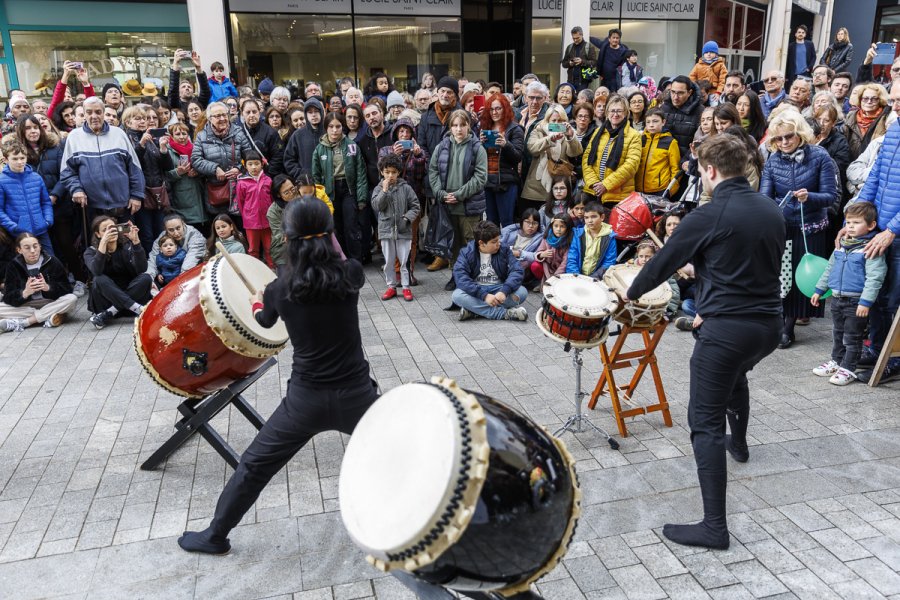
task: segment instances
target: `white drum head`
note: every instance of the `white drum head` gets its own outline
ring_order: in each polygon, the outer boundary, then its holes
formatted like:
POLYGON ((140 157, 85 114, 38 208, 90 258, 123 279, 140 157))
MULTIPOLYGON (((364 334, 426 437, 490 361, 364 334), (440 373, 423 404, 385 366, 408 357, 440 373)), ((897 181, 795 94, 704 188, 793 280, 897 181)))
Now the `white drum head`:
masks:
POLYGON ((608 315, 615 311, 616 305, 615 299, 608 291, 605 285, 595 279, 577 274, 561 274, 551 278, 543 285, 543 292, 552 306, 572 315, 585 317, 590 316, 596 317, 608 315))
MULTIPOLYGON (((629 289, 640 272, 641 268, 635 265, 614 265, 608 269, 604 277, 604 282, 623 296, 629 289), (623 280, 626 285, 624 288, 617 278, 613 273, 623 280)), ((643 295, 638 299, 632 299, 633 303, 652 307, 659 306, 666 306, 671 299, 672 293, 671 288, 667 282, 663 283, 643 295)))

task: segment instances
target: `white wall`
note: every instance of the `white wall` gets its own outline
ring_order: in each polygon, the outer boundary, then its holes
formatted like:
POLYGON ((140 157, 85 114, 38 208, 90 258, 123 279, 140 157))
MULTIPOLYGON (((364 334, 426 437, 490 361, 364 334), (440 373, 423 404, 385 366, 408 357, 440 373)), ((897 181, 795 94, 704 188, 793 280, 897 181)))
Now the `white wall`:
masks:
POLYGON ((226 34, 224 8, 221 0, 187 0, 187 5, 191 37, 192 47, 201 57, 204 70, 210 75, 209 64, 218 61, 225 65, 227 77, 233 75, 229 72, 228 48, 226 34))

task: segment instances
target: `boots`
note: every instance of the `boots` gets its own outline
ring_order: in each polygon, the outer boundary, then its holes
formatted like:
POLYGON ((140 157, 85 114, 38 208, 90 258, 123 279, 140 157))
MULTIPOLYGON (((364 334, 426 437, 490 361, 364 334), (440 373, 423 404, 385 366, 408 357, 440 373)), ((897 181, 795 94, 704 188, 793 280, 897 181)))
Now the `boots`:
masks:
POLYGON ((749 458, 749 451, 746 440, 746 434, 748 426, 749 414, 749 409, 734 412, 726 409, 726 414, 731 434, 725 436, 725 444, 728 451, 736 461, 743 463, 747 462, 749 458))
POLYGON ((178 539, 179 546, 186 551, 190 552, 203 553, 217 555, 227 555, 231 550, 231 546, 228 538, 214 533, 211 527, 199 532, 195 532, 185 531, 183 536, 178 539))
POLYGON ((700 523, 689 525, 680 525, 666 524, 663 529, 663 534, 673 542, 684 545, 706 547, 712 549, 728 549, 730 542, 726 519, 726 497, 727 475, 724 471, 720 473, 697 472, 700 485, 704 509, 704 518, 700 523))

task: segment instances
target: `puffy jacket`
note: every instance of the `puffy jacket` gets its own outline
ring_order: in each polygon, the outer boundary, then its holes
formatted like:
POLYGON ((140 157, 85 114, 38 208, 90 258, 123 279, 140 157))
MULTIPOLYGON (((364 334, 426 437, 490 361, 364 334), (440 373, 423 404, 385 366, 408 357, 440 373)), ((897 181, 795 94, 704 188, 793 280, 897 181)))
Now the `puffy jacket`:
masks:
MULTIPOLYGON (((355 193, 358 207, 362 208, 368 204, 369 199, 365 165, 358 145, 343 134, 339 142, 347 184, 351 192, 355 193)), ((312 160, 312 172, 314 181, 319 185, 323 185, 327 196, 334 197, 334 163, 333 156, 334 144, 327 141, 327 135, 323 135, 320 142, 315 148, 312 160)))
MULTIPOLYGON (((659 134, 643 133, 641 137, 642 151, 640 166, 635 177, 634 187, 638 192, 647 193, 661 193, 666 189, 672 179, 681 172, 680 166, 681 159, 677 144, 669 132, 663 132, 659 134)), ((673 196, 678 189, 678 182, 672 185, 671 192, 673 196)))
POLYGON ((561 147, 559 158, 572 163, 582 155, 582 146, 574 134, 571 140, 564 137, 557 141, 552 141, 552 134, 547 129, 547 124, 541 121, 535 126, 529 125, 530 134, 526 142, 526 151, 533 157, 526 172, 523 159, 522 172, 525 176, 521 194, 522 198, 538 202, 542 202, 546 200, 550 184, 549 175, 547 171, 547 150, 557 147, 561 147))
POLYGON ((520 182, 518 170, 524 151, 524 129, 517 123, 513 121, 507 127, 505 131, 506 145, 498 149, 485 148, 489 155, 493 151, 499 151, 499 174, 488 174, 485 189, 497 192, 503 192, 513 185, 518 186, 520 182))
POLYGON ((272 203, 271 192, 272 179, 264 173, 260 173, 259 179, 255 179, 249 175, 240 176, 237 183, 237 202, 242 216, 244 229, 268 229, 270 225, 266 216, 268 210, 272 203))
POLYGON ((484 185, 486 181, 487 163, 487 155, 479 140, 470 133, 468 138, 460 143, 468 144, 463 161, 463 186, 455 190, 447 190, 447 182, 451 165, 451 144, 456 144, 452 135, 447 135, 435 151, 429 166, 429 180, 436 200, 443 201, 446 194, 450 191, 454 192, 454 197, 463 202, 466 216, 480 216, 486 210, 486 201, 484 191, 484 185))
MULTIPOLYGON (((48 300, 56 300, 65 295, 73 293, 73 285, 69 282, 66 270, 60 261, 42 249, 40 256, 39 272, 50 289, 41 293, 42 297, 48 300)), ((21 306, 31 300, 31 296, 26 298, 21 295, 30 276, 27 265, 23 256, 19 254, 10 263, 5 273, 3 303, 16 307, 21 306)))
MULTIPOLYGON (((181 266, 181 273, 185 272, 198 265, 203 259, 206 253, 206 240, 200 232, 195 228, 186 224, 184 226, 184 234, 181 240, 177 242, 179 248, 185 249, 186 257, 181 266)), ((158 273, 156 257, 160 254, 159 247, 159 240, 167 233, 163 231, 154 242, 148 260, 148 265, 145 273, 150 275, 155 279, 158 273)))
MULTIPOLYGON (((204 176, 207 182, 217 182, 216 171, 217 167, 225 171, 235 168, 240 168, 244 156, 253 149, 241 127, 231 123, 229 131, 223 139, 219 139, 213 132, 211 123, 207 123, 203 129, 196 136, 191 157, 191 164, 197 172, 204 176)), ((212 214, 223 214, 229 211, 231 202, 218 206, 210 205, 207 199, 206 210, 212 214)), ((235 197, 236 183, 233 181, 229 182, 232 202, 235 197)))
POLYGON ((687 101, 680 107, 676 107, 672 102, 671 96, 667 98, 660 108, 666 113, 666 128, 678 142, 679 152, 682 157, 687 156, 695 133, 699 126, 700 116, 704 108, 701 103, 702 92, 696 82, 692 82, 691 86, 692 92, 687 101))
POLYGON ((726 77, 728 70, 722 57, 717 57, 710 65, 701 60, 697 62, 690 72, 689 77, 694 83, 704 79, 709 81, 711 85, 711 94, 721 94, 723 91, 726 77))
POLYGON ((536 258, 537 261, 543 263, 543 272, 542 283, 554 275, 558 275, 566 272, 569 247, 555 248, 551 247, 544 237, 541 241, 535 253, 536 255, 546 250, 552 250, 554 254, 548 259, 540 258, 536 258))
POLYGON ((825 149, 837 164, 839 172, 843 180, 846 174, 846 171, 851 161, 850 150, 847 140, 841 132, 833 128, 828 137, 821 141, 819 145, 825 149))
POLYGON ((412 239, 413 235, 411 225, 419 215, 420 206, 414 190, 402 179, 398 179, 396 183, 389 187, 387 192, 384 191, 381 182, 378 183, 372 196, 372 207, 378 214, 378 239, 383 240, 412 239))
POLYGON ((208 80, 210 91, 210 98, 209 102, 215 102, 229 96, 236 98, 238 97, 237 91, 234 85, 227 77, 220 81, 214 78, 208 80))
MULTIPOLYGON (((156 257, 156 264, 159 275, 162 275, 163 279, 162 285, 166 285, 182 273, 182 266, 187 254, 183 248, 178 248, 174 256, 168 257, 159 252, 156 257)), ((155 283, 159 283, 157 280, 155 283)))
POLYGON ((900 235, 900 188, 897 184, 900 179, 900 120, 891 126, 884 138, 881 149, 856 201, 867 201, 874 204, 878 212, 878 227, 883 230, 889 230, 896 235, 900 235))
POLYGON ((838 72, 846 71, 852 61, 853 53, 853 45, 847 41, 842 43, 834 43, 827 48, 820 60, 820 64, 826 65, 837 73, 838 72))
MULTIPOLYGON (((543 230, 539 227, 524 250, 522 250, 518 259, 524 263, 530 263, 536 260, 535 254, 543 239, 543 230)), ((500 238, 500 244, 508 246, 512 249, 521 230, 517 222, 504 227, 501 231, 500 238)))
MULTIPOLYGON (((486 287, 478 284, 475 280, 480 272, 480 253, 477 240, 473 240, 460 250, 459 256, 454 266, 453 275, 457 288, 471 296, 483 300, 487 294, 486 287)), ((491 265, 498 278, 502 283, 502 292, 507 296, 513 294, 521 285, 524 278, 524 269, 509 247, 501 244, 499 250, 491 256, 491 265)))
POLYGON ((583 154, 582 163, 583 175, 585 183, 583 191, 591 195, 595 195, 593 185, 599 182, 605 186, 607 191, 602 196, 602 202, 617 202, 624 199, 635 190, 635 176, 640 166, 641 160, 641 135, 626 123, 623 133, 625 137, 620 162, 615 168, 607 161, 604 174, 599 174, 599 168, 603 152, 609 140, 609 132, 598 128, 586 146, 583 154), (598 144, 598 150, 595 164, 590 164, 589 159, 591 146, 596 140, 598 144))
POLYGON ((24 232, 39 234, 46 232, 54 222, 53 207, 43 180, 27 163, 23 173, 14 173, 7 164, 0 175, 0 225, 11 234, 13 238, 24 232))
POLYGON ((41 177, 50 196, 56 196, 57 200, 53 207, 54 219, 55 223, 72 220, 74 216, 73 205, 70 195, 61 180, 60 175, 62 168, 62 159, 64 152, 64 139, 62 140, 54 133, 48 131, 47 136, 50 146, 40 153, 38 164, 29 164, 41 177))
POLYGON ((286 174, 296 181, 301 174, 312 174, 313 170, 312 156, 314 151, 325 131, 323 124, 325 112, 321 103, 317 98, 311 98, 304 103, 304 113, 306 120, 306 125, 292 134, 287 143, 284 152, 284 167, 286 174), (310 109, 318 109, 323 116, 317 127, 313 126, 307 114, 310 109))
MULTIPOLYGON (((598 279, 602 278, 608 268, 614 264, 617 256, 616 233, 609 224, 603 222, 599 236, 604 238, 601 242, 600 252, 597 263, 589 276, 598 279)), ((583 227, 575 229, 572 242, 568 250, 566 273, 572 273, 583 274, 582 269, 584 260, 583 249, 586 245, 587 230, 583 227)))
MULTIPOLYGON (((766 163, 761 178, 760 193, 780 203, 787 193, 806 188, 809 196, 803 205, 805 224, 815 223, 827 219, 827 210, 840 196, 836 183, 836 175, 833 161, 824 148, 807 144, 799 148, 805 153, 801 164, 787 157, 780 151, 773 154, 766 163)), ((786 225, 797 227, 801 225, 800 202, 792 195, 783 209, 786 225)))
POLYGON ((847 141, 849 146, 851 160, 855 160, 861 153, 865 151, 872 139, 885 135, 887 128, 887 118, 892 110, 888 107, 885 107, 877 119, 871 123, 864 137, 857 123, 858 111, 851 112, 844 120, 844 125, 841 130, 847 141))
POLYGON ((569 84, 578 85, 582 83, 582 77, 581 72, 583 68, 597 67, 598 50, 587 40, 584 38, 576 56, 576 47, 574 43, 570 43, 560 61, 561 65, 567 69, 567 80, 569 84), (581 63, 576 65, 571 62, 577 57, 581 59, 581 63))
POLYGON ((121 128, 110 128, 106 122, 99 134, 95 134, 86 122, 81 128, 74 130, 67 136, 62 161, 64 165, 60 179, 72 195, 82 191, 87 197, 88 207, 100 210, 127 207, 130 199, 143 200, 145 196, 145 179, 136 153, 128 137, 121 128))
POLYGON ((816 285, 815 291, 821 296, 830 288, 835 296, 858 297, 860 306, 871 306, 877 298, 887 272, 887 264, 883 255, 875 255, 867 260, 865 256, 865 245, 876 235, 877 229, 863 236, 853 239, 841 238, 841 248, 833 252, 826 269, 816 285))
MULTIPOLYGON (((186 103, 182 101, 179 94, 181 81, 180 76, 180 71, 175 71, 173 68, 170 72, 170 78, 168 96, 168 104, 172 110, 186 108, 186 103)), ((199 88, 199 94, 196 98, 199 104, 204 108, 209 104, 211 96, 211 90, 206 73, 197 70, 196 75, 199 88)))
POLYGON ((284 172, 283 158, 284 152, 284 145, 280 135, 276 130, 261 120, 255 127, 250 128, 242 120, 242 126, 245 134, 251 141, 254 148, 258 152, 266 159, 268 168, 267 171, 269 176, 272 177, 284 172))
POLYGON ((177 167, 179 160, 177 152, 170 145, 168 153, 175 167, 165 173, 172 189, 172 194, 170 198, 171 206, 182 218, 187 224, 202 224, 208 219, 204 206, 206 202, 206 188, 202 176, 191 177, 186 173, 182 175, 178 174, 177 167))
POLYGON ((168 192, 169 187, 165 172, 176 168, 168 152, 162 153, 155 140, 152 140, 142 147, 140 142, 145 132, 128 129, 126 133, 138 157, 147 187, 166 187, 168 192))

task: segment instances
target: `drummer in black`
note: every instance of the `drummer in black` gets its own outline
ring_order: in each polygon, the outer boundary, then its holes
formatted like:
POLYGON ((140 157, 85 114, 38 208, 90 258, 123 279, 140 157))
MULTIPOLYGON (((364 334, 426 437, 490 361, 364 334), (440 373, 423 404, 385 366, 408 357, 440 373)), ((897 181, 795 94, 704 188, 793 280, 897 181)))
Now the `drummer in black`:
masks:
POLYGON ((680 266, 692 261, 697 274, 697 314, 693 333, 696 343, 690 362, 690 396, 688 419, 704 507, 704 521, 691 525, 664 525, 663 534, 676 543, 720 549, 729 548, 729 537, 726 521, 726 447, 735 459, 744 463, 749 457, 746 441, 749 400, 747 372, 776 348, 781 338, 782 319, 779 276, 785 243, 785 223, 777 204, 753 190, 743 175, 748 159, 744 145, 732 136, 715 136, 698 148, 704 188, 713 191, 712 201, 687 215, 664 247, 642 270, 627 293, 628 298, 638 298, 667 280, 680 266), (726 415, 733 435, 725 436, 726 415))
POLYGON ((343 261, 331 242, 333 220, 327 205, 316 198, 306 196, 289 203, 284 213, 283 226, 287 257, 286 273, 250 299, 257 322, 265 327, 272 327, 280 317, 285 323, 293 348, 293 363, 287 394, 242 456, 238 467, 226 485, 218 501, 214 517, 209 527, 201 532, 186 532, 177 542, 186 551, 223 555, 232 550, 227 535, 239 522, 274 475, 317 433, 333 429, 350 435, 365 412, 377 399, 376 383, 369 377, 369 366, 363 355, 357 308, 359 292, 365 281, 362 266, 355 260, 343 261))

